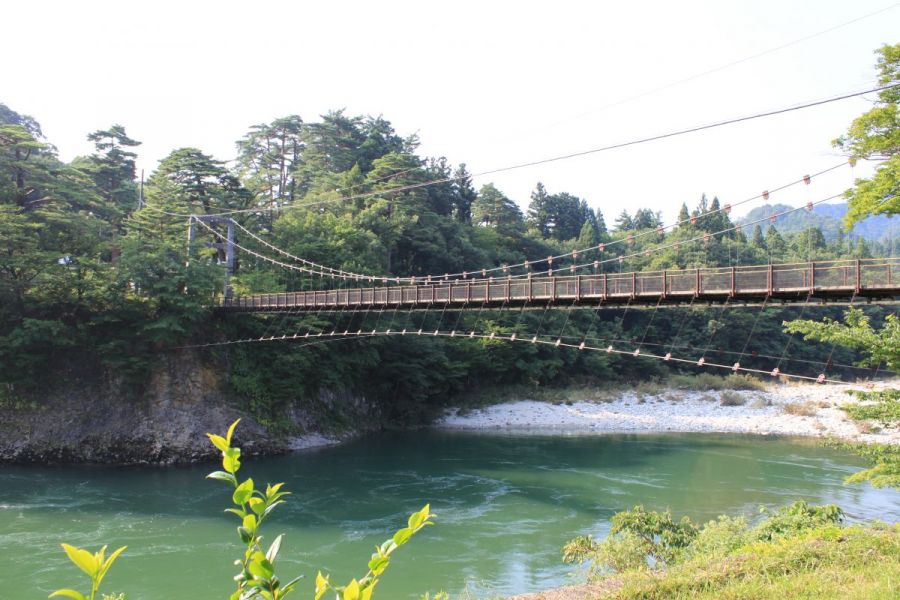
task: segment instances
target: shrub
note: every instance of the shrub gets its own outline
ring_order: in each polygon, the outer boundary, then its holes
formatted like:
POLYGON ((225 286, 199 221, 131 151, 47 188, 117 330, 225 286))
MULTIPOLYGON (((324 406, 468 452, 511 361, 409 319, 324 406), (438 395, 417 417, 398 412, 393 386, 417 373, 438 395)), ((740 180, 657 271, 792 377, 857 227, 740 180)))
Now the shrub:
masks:
POLYGON ((742 517, 719 516, 718 519, 707 522, 701 529, 697 536, 687 549, 685 555, 687 559, 697 556, 720 557, 726 555, 750 541, 749 529, 746 520, 742 517))
POLYGON ((811 401, 802 402, 788 403, 783 405, 782 409, 784 413, 799 416, 815 416, 817 413, 817 407, 815 403, 811 401))
POLYGON ((746 399, 741 395, 733 391, 726 390, 726 391, 721 392, 719 402, 721 406, 738 406, 746 404, 746 399))
POLYGON ((766 385, 762 380, 746 374, 732 374, 726 377, 722 377, 711 373, 701 373, 694 375, 674 375, 668 381, 669 385, 678 389, 698 391, 717 391, 729 389, 733 390, 760 391, 766 389, 766 385))
POLYGON ((645 570, 648 566, 647 558, 649 551, 647 542, 631 532, 624 532, 620 534, 608 537, 602 542, 598 543, 590 536, 581 536, 570 541, 563 548, 563 561, 570 564, 589 563, 589 577, 595 578, 610 572, 615 573, 630 570, 645 570))
POLYGON ((884 444, 858 444, 854 445, 844 444, 838 444, 839 447, 851 450, 867 458, 872 466, 867 469, 853 474, 846 479, 845 483, 860 483, 866 481, 870 482, 874 487, 891 487, 900 488, 900 446, 884 444))
POLYGON ((900 390, 884 390, 876 392, 866 392, 854 391, 853 395, 862 400, 868 402, 867 404, 845 404, 841 407, 854 421, 875 421, 885 426, 897 426, 900 422, 900 390))
POLYGON ((751 403, 751 408, 759 409, 767 407, 772 406, 771 400, 761 397, 756 397, 751 403))
POLYGON ((645 395, 655 396, 661 394, 665 388, 657 379, 653 379, 646 381, 642 381, 636 384, 634 388, 634 391, 638 398, 639 398, 645 395))
POLYGON ((632 510, 616 513, 612 519, 611 534, 602 542, 598 543, 589 536, 583 536, 572 540, 565 545, 563 551, 563 560, 568 563, 589 563, 589 573, 594 576, 610 571, 641 570, 649 567, 648 560, 658 567, 674 563, 697 534, 698 528, 685 516, 678 522, 673 521, 671 512, 648 511, 642 506, 635 506, 632 510))
POLYGON ((840 524, 844 513, 835 505, 811 506, 804 501, 798 501, 773 513, 763 509, 769 516, 753 528, 749 528, 745 518, 721 516, 697 528, 686 516, 676 523, 668 510, 664 513, 645 510, 642 506, 613 515, 611 534, 599 543, 590 536, 581 536, 570 541, 563 547, 563 560, 567 563, 588 563, 590 577, 596 578, 610 572, 621 573, 646 571, 652 562, 656 567, 671 567, 692 561, 704 561, 728 556, 751 545, 794 537, 810 530, 840 524))
MULTIPOLYGON (((826 525, 840 523, 843 519, 844 513, 837 505, 810 506, 806 501, 797 501, 789 506, 778 509, 778 511, 755 527, 751 533, 754 539, 768 541, 780 537, 790 536, 806 530, 826 525)), ((767 512, 765 508, 761 511, 767 512)))

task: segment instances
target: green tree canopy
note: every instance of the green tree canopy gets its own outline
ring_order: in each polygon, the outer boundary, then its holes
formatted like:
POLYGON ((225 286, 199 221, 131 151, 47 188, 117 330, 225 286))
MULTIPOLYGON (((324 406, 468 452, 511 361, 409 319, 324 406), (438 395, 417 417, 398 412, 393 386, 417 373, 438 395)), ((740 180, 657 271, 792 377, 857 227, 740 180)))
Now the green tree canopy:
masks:
POLYGON ((900 86, 900 44, 882 46, 878 51, 878 81, 881 86, 895 86, 880 91, 874 107, 853 121, 848 131, 832 143, 846 153, 853 159, 882 160, 871 178, 857 180, 855 187, 847 192, 849 207, 844 223, 848 231, 856 223, 872 214, 885 214, 890 215, 900 213, 900 106, 900 86))

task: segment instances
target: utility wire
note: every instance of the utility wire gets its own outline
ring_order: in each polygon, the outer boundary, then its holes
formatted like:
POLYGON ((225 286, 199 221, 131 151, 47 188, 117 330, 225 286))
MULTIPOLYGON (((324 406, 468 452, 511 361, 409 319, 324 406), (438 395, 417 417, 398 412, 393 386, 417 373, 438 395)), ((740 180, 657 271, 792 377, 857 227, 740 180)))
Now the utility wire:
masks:
MULTIPOLYGON (((571 153, 505 166, 472 174, 468 177, 482 177, 604 152, 647 143, 730 125, 806 109, 899 87, 899 82, 804 103, 783 108, 727 119, 706 124, 635 139, 571 153)), ((447 177, 388 189, 347 196, 291 205, 278 208, 283 211, 304 207, 314 206, 336 202, 354 200, 419 189, 443 183, 458 181, 461 177, 447 177)), ((243 209, 237 209, 208 214, 204 216, 225 216, 258 212, 264 212, 259 207, 243 209)), ((144 207, 166 215, 187 218, 192 214, 170 212, 150 206, 144 207)))

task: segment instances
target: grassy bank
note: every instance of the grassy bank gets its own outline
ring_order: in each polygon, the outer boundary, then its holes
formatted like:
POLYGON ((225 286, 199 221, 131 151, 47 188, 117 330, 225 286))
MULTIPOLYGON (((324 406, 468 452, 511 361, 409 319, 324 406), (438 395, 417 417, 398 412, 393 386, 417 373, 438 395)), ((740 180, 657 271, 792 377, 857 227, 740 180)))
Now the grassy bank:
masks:
POLYGON ((626 573, 619 577, 614 588, 597 596, 630 599, 673 599, 780 598, 793 597, 831 599, 835 598, 890 599, 900 597, 900 526, 888 527, 851 527, 825 526, 785 539, 747 544, 721 557, 699 556, 662 573, 639 571, 626 573))
POLYGON ((699 527, 686 520, 672 521, 670 515, 639 509, 615 515, 612 536, 599 543, 587 538, 574 539, 564 550, 568 562, 582 562, 588 565, 591 575, 587 584, 520 596, 509 600, 562 600, 614 598, 624 600, 786 598, 831 599, 835 598, 890 599, 900 597, 900 525, 877 524, 842 526, 840 511, 835 507, 811 507, 798 503, 780 511, 750 528, 742 518, 722 517, 699 527))

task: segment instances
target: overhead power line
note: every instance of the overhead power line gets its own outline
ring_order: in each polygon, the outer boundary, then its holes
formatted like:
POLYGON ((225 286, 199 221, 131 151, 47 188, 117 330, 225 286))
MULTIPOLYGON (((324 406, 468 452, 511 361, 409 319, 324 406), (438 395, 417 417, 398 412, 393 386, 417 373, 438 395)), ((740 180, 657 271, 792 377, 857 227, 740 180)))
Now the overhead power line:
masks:
POLYGON ((680 79, 669 82, 603 105, 599 107, 556 121, 541 128, 543 130, 593 114, 598 113, 671 88, 679 86, 728 69, 816 38, 897 8, 900 3, 895 3, 880 9, 816 32, 741 58, 711 68, 680 79))
MULTIPOLYGON (((469 178, 482 177, 576 158, 686 135, 716 128, 798 111, 899 87, 900 83, 891 84, 794 105, 787 107, 743 116, 640 138, 532 161, 514 164, 471 174, 469 178)), ((281 207, 267 208, 254 207, 210 213, 204 216, 227 216, 239 214, 282 211, 380 196, 409 191, 461 180, 461 177, 447 177, 388 189, 316 201, 293 204, 281 207)), ((169 216, 188 218, 194 215, 187 213, 175 213, 149 206, 144 207, 169 216)))

